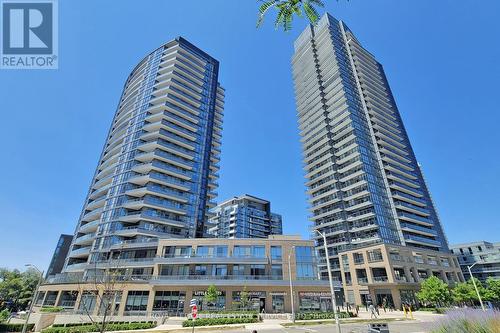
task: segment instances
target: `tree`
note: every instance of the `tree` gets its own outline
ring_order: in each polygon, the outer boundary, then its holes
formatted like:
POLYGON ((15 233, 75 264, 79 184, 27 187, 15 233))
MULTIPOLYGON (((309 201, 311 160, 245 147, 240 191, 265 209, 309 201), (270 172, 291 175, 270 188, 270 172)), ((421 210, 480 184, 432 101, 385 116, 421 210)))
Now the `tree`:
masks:
POLYGON ((489 298, 488 300, 493 301, 500 301, 500 279, 497 279, 490 277, 486 280, 487 289, 489 298))
POLYGON ((456 284, 454 288, 452 290, 452 294, 453 300, 457 303, 461 305, 472 302, 474 299, 474 295, 475 293, 474 288, 471 284, 464 282, 465 283, 460 283, 456 284))
POLYGON ((21 273, 20 271, 15 269, 11 271, 5 268, 0 268, 0 309, 8 308, 12 311, 24 310, 29 305, 40 276, 35 269, 30 268, 21 273))
POLYGON ((213 286, 213 284, 209 286, 204 296, 204 299, 207 304, 214 304, 217 300, 219 293, 219 292, 214 284, 213 286))
POLYGON ((248 294, 246 286, 244 286, 244 287, 240 294, 240 304, 242 309, 246 310, 248 309, 249 301, 249 294, 248 294))
MULTIPOLYGON (((121 291, 124 286, 124 281, 128 279, 124 275, 120 267, 124 266, 120 264, 120 256, 115 259, 109 259, 108 269, 102 271, 103 275, 95 273, 91 276, 78 282, 78 293, 81 295, 80 300, 79 309, 88 317, 90 321, 96 328, 96 332, 104 333, 109 323, 110 318, 114 313, 115 305, 120 303, 121 291), (94 306, 98 306, 98 317, 93 316, 94 306)), ((97 261, 94 271, 97 272, 97 261)))
POLYGON ((435 276, 431 276, 422 282, 420 291, 416 295, 419 300, 420 301, 426 304, 431 304, 436 306, 440 306, 449 303, 450 299, 450 292, 447 284, 442 281, 442 280, 435 276))
POLYGON ((319 13, 315 7, 324 7, 324 3, 320 0, 268 0, 263 2, 259 8, 259 11, 257 23, 257 27, 261 27, 265 16, 270 9, 273 8, 277 10, 277 16, 275 20, 275 28, 282 27, 285 32, 291 30, 293 18, 295 16, 301 17, 305 14, 311 24, 315 25, 319 18, 319 13))

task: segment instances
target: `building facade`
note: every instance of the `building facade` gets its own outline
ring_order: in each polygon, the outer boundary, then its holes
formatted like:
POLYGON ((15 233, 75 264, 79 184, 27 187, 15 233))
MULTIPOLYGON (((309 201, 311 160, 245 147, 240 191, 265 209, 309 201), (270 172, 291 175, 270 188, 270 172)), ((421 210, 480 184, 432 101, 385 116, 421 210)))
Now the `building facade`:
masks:
POLYGON ((52 276, 61 273, 62 270, 73 239, 73 235, 69 235, 61 234, 55 249, 50 263, 46 273, 46 277, 52 276))
POLYGON ((234 197, 219 204, 212 210, 213 216, 209 222, 214 226, 209 229, 209 233, 218 238, 266 238, 270 235, 282 235, 282 219, 281 215, 271 212, 271 205, 269 201, 246 194, 240 196, 234 197))
MULTIPOLYGON (((315 234, 320 257, 329 259, 336 278, 345 282, 347 278, 342 273, 339 254, 359 248, 377 244, 386 244, 411 247, 423 251, 449 253, 447 241, 421 171, 414 154, 382 66, 361 44, 345 24, 326 13, 315 27, 308 26, 294 43, 295 50, 292 63, 299 126, 313 228, 325 233, 327 237, 328 255, 323 251, 323 239, 315 234)), ((320 268, 322 275, 326 276, 326 261, 322 260, 320 268)))
POLYGON ((458 256, 458 260, 464 276, 467 280, 471 278, 467 267, 474 265, 471 269, 473 276, 483 282, 489 277, 500 279, 500 243, 494 243, 483 241, 474 242, 461 244, 451 245, 451 252, 458 256))
MULTIPOLYGON (((182 315, 189 312, 189 301, 194 298, 198 300, 200 310, 232 310, 244 308, 272 313, 291 313, 290 284, 291 279, 295 311, 326 311, 332 309, 328 281, 319 279, 313 241, 303 240, 296 236, 271 236, 266 239, 216 239, 212 238, 184 239, 160 239, 154 253, 145 254, 140 258, 118 259, 105 265, 106 273, 115 279, 113 301, 113 315, 122 316, 151 316, 156 314, 182 315), (216 285, 219 296, 215 302, 207 303, 204 297, 209 285, 216 285), (150 267, 149 273, 138 274, 134 271, 123 271, 122 267, 150 267), (242 304, 242 293, 246 294, 247 305, 242 304)), ((58 306, 81 313, 85 310, 97 315, 100 311, 96 293, 103 293, 106 288, 102 288, 91 278, 79 284, 71 276, 63 275, 47 281, 40 289, 40 293, 35 306, 58 306)))
POLYGON ((382 243, 346 251, 340 254, 342 280, 347 303, 365 305, 370 302, 376 304, 385 304, 399 309, 403 303, 416 304, 415 293, 419 290, 421 281, 431 276, 436 276, 451 285, 464 281, 456 256, 442 251, 433 251, 382 243))
MULTIPOLYGON (((159 239, 170 238, 202 237, 206 231, 205 224, 209 217, 209 209, 215 206, 215 202, 220 154, 224 90, 218 83, 219 62, 183 38, 179 37, 159 47, 139 62, 127 79, 77 225, 70 251, 67 257, 64 273, 85 276, 102 274, 102 265, 118 258, 133 258, 156 252, 159 239)), ((134 265, 123 269, 146 274, 151 267, 134 265)))

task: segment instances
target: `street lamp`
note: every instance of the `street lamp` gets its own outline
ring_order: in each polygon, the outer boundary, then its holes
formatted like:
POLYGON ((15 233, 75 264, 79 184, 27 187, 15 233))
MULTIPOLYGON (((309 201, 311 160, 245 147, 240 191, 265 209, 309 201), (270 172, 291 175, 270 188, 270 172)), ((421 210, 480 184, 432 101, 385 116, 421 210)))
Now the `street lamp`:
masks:
POLYGON ((326 237, 325 233, 321 233, 318 229, 313 229, 323 238, 323 242, 324 248, 326 261, 330 287, 331 293, 333 310, 338 333, 341 333, 341 329, 337 311, 337 307, 336 302, 335 293, 333 285, 332 275, 330 266, 330 262, 328 256, 328 251, 326 237))
POLYGON ((23 326, 22 333, 26 333, 28 324, 29 318, 32 312, 34 304, 36 300, 38 294, 38 290, 43 279, 43 271, 40 271, 35 265, 29 264, 27 264, 24 266, 34 268, 40 275, 38 281, 35 291, 31 300, 31 302, 27 316, 25 322, 23 326))
POLYGON ((478 262, 475 262, 473 265, 469 266, 467 266, 470 276, 474 286, 476 292, 482 309, 484 311, 486 311, 483 303, 479 292, 473 276, 471 270, 471 268, 475 266, 478 262))
POLYGON ((292 246, 289 252, 288 259, 289 280, 290 290, 291 309, 292 317, 292 322, 295 322, 295 313, 294 306, 293 287, 292 283, 291 264, 291 255, 293 251, 295 248, 295 246, 292 246))

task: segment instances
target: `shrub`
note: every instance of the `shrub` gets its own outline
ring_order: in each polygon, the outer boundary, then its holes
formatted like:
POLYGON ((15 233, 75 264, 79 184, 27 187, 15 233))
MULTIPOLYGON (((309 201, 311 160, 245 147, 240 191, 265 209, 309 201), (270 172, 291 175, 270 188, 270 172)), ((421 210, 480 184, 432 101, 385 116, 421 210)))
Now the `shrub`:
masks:
POLYGON ((483 333, 498 333, 500 325, 500 312, 496 311, 485 311, 470 309, 460 309, 458 310, 452 310, 447 312, 447 316, 435 324, 432 333, 448 333, 452 332, 483 333))
MULTIPOLYGON (((42 333, 86 333, 99 331, 98 324, 97 325, 86 323, 69 323, 64 326, 54 325, 53 326, 43 330, 42 333)), ((108 323, 106 326, 106 331, 115 331, 136 330, 147 329, 155 327, 156 325, 154 322, 151 321, 147 322, 141 322, 119 323, 108 323)))
MULTIPOLYGON (((334 319, 334 313, 332 312, 301 312, 296 314, 296 320, 310 320, 329 319, 334 319)), ((345 318, 356 317, 355 313, 349 312, 339 312, 338 315, 339 318, 345 318)))
MULTIPOLYGON (((235 324, 250 323, 254 323, 260 321, 256 318, 202 318, 194 320, 194 326, 207 326, 220 325, 235 324)), ((190 318, 182 323, 182 327, 193 327, 193 322, 190 318)))
POLYGON ((64 308, 63 307, 49 306, 43 306, 40 310, 40 312, 60 312, 64 310, 64 308))
MULTIPOLYGON (((21 332, 24 324, 13 324, 1 323, 0 326, 0 332, 21 332)), ((27 329, 29 331, 33 331, 34 327, 34 324, 28 324, 27 329)))
POLYGON ((0 323, 1 323, 7 320, 10 316, 10 311, 7 309, 3 309, 5 310, 0 311, 0 323))

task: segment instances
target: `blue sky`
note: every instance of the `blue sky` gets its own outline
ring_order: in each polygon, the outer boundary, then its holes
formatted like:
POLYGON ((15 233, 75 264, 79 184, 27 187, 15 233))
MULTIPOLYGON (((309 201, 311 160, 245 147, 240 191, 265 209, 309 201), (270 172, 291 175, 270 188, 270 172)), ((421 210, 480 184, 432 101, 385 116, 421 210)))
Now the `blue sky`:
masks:
MULTIPOLYGON (((0 139, 2 143, 0 194, 0 266, 21 268, 26 263, 33 263, 46 270, 60 233, 73 233, 90 182, 126 77, 141 58, 164 42, 181 35, 221 61, 220 80, 226 91, 219 201, 244 192, 270 199, 274 211, 283 215, 285 233, 309 235, 301 157, 295 110, 290 64, 294 40, 307 23, 302 20, 295 21, 293 31, 286 33, 274 30, 270 16, 261 30, 254 27, 258 5, 256 0, 128 1, 91 1, 61 0, 59 6, 59 69, 52 71, 0 71, 0 139)), ((500 67, 499 20, 500 2, 494 0, 474 1, 326 0, 328 12, 345 21, 361 42, 383 64, 418 159, 423 169, 450 243, 478 240, 500 241, 499 217, 494 208, 500 206, 500 197, 497 190, 500 186, 500 116, 498 102, 500 67)))

